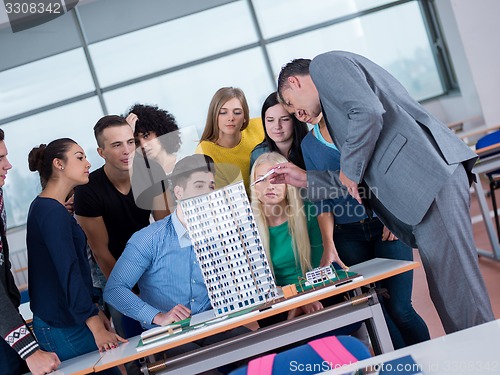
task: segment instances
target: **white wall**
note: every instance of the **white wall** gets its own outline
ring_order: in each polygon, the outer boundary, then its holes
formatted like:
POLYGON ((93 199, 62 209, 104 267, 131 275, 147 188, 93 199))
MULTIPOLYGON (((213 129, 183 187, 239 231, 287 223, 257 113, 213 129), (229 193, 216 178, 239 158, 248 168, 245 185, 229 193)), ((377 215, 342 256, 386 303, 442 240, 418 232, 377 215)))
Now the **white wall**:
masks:
POLYGON ((439 99, 425 104, 426 108, 445 122, 451 122, 479 115, 484 116, 484 121, 489 127, 500 123, 500 106, 498 102, 500 85, 500 36, 500 24, 497 19, 500 14, 500 0, 437 0, 436 4, 443 30, 456 73, 460 88, 460 94, 439 99))
POLYGON ((483 112, 485 123, 490 126, 500 124, 500 102, 499 98, 500 82, 500 24, 499 20, 500 10, 500 1, 496 0, 450 0, 467 60, 470 67, 483 112))

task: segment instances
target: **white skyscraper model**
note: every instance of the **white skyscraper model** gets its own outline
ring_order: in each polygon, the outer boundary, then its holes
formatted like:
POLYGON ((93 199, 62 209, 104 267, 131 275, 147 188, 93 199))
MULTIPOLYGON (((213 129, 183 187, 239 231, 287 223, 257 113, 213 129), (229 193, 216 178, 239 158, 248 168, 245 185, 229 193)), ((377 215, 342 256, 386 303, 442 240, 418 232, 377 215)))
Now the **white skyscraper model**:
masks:
POLYGON ((238 182, 208 194, 184 200, 180 202, 184 214, 195 252, 205 280, 210 300, 216 316, 220 316, 269 301, 276 297, 277 290, 257 228, 243 182, 238 182))

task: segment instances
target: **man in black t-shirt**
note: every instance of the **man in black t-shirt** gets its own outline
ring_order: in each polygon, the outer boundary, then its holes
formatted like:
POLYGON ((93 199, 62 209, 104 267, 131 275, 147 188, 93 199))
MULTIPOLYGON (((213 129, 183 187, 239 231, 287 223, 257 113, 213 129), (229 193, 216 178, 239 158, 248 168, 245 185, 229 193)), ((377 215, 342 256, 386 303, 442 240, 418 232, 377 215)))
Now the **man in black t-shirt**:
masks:
MULTIPOLYGON (((101 118, 94 127, 94 132, 98 147, 97 151, 105 161, 104 166, 94 171, 90 175, 88 184, 79 186, 75 189, 75 217, 87 236, 89 246, 100 269, 107 280, 116 261, 122 253, 129 238, 137 231, 145 227, 149 224, 150 211, 138 208, 135 203, 130 181, 130 171, 135 150, 135 142, 133 132, 130 126, 123 117, 112 115, 101 118)), ((126 334, 121 330, 119 319, 115 318, 115 327, 120 335, 126 334)))

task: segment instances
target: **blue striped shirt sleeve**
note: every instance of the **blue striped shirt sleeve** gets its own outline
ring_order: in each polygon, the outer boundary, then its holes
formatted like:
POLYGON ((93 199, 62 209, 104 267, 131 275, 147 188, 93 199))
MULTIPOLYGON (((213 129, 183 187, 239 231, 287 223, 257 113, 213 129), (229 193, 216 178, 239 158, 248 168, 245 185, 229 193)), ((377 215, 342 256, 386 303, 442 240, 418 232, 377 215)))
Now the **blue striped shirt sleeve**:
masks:
MULTIPOLYGON (((129 241, 123 253, 120 257, 115 265, 106 285, 104 293, 104 300, 124 314, 146 325, 152 324, 152 319, 161 311, 145 302, 131 290, 144 273, 150 266, 153 260, 152 251, 145 251, 129 241)), ((146 250, 153 250, 151 248, 146 250)))

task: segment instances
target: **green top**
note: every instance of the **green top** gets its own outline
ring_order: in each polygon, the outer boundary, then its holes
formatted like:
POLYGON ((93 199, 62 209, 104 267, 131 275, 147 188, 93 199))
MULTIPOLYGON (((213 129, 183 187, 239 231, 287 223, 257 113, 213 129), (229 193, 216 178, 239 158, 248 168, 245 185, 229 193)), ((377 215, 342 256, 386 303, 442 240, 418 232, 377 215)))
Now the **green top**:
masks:
MULTIPOLYGON (((295 261, 292 244, 292 240, 288 228, 288 221, 277 226, 269 227, 270 247, 271 259, 275 277, 275 281, 278 286, 282 286, 297 283, 300 276, 305 277, 301 270, 300 265, 295 261)), ((311 246, 311 261, 313 267, 318 267, 322 256, 323 250, 321 234, 317 220, 315 216, 308 215, 308 230, 311 246)))

